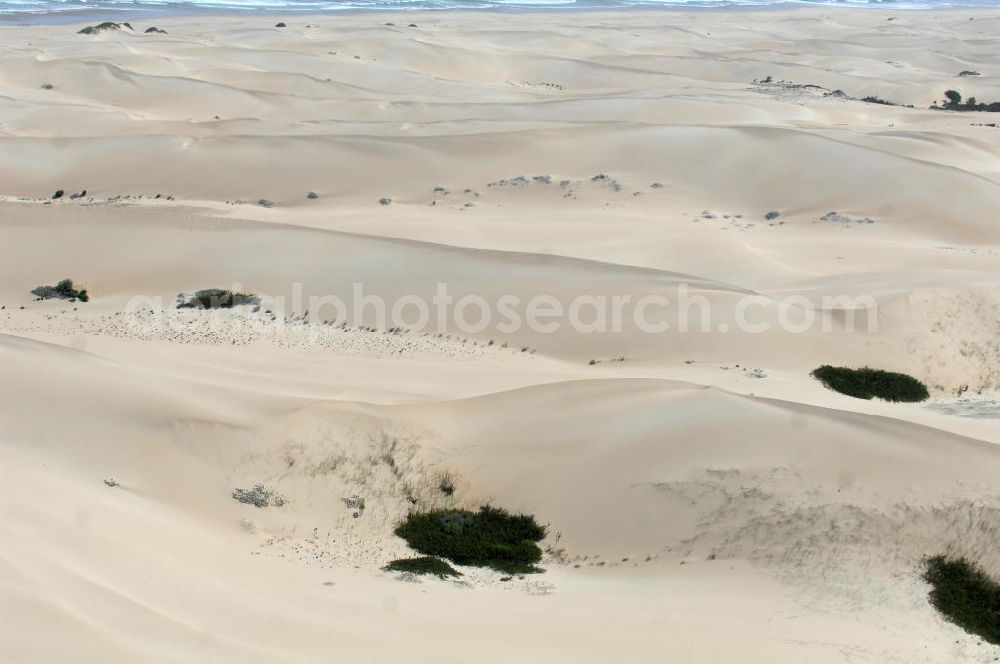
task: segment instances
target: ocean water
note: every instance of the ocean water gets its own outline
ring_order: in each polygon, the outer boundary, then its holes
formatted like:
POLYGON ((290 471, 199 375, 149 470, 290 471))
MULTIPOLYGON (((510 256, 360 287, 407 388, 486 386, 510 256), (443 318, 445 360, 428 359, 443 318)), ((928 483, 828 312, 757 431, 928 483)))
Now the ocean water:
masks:
POLYGON ((744 6, 751 7, 825 5, 841 7, 875 7, 899 9, 924 9, 954 7, 999 7, 1000 0, 0 0, 0 15, 69 13, 103 11, 116 12, 188 13, 199 9, 283 13, 361 10, 488 9, 590 9, 640 7, 678 7, 701 8, 744 6))

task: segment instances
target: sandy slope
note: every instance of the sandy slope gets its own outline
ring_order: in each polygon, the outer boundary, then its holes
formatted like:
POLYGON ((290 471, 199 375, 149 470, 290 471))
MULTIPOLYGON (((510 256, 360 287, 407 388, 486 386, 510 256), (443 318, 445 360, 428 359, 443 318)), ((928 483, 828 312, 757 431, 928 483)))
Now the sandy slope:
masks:
MULTIPOLYGON (((0 655, 6 661, 493 661, 888 662, 992 661, 998 653, 939 619, 927 604, 918 561, 939 551, 965 552, 997 572, 1000 387, 1000 168, 996 117, 926 110, 949 87, 988 101, 999 100, 996 12, 896 13, 813 9, 769 12, 350 15, 288 18, 219 16, 156 21, 169 35, 122 32, 87 37, 74 26, 0 26, 0 536, 0 655), (388 299, 432 296, 439 281, 457 298, 550 295, 565 306, 577 295, 696 296, 711 305, 711 331, 650 334, 628 319, 615 333, 385 329, 375 319, 292 305, 284 322, 262 311, 213 316, 171 310, 177 293, 236 284, 259 295, 350 295, 354 283, 388 299), (550 525, 544 575, 515 578, 468 568, 462 582, 405 582, 379 569, 407 549, 390 531, 412 504, 473 506, 487 500, 535 514, 550 525), (885 367, 915 374, 933 388, 931 405, 858 401, 826 391, 807 374, 826 362, 885 367), (877 330, 847 329, 848 313, 834 304, 831 330, 781 331, 782 299, 795 296, 794 317, 822 306, 825 295, 870 296, 878 305, 877 330), (90 303, 33 302, 31 288, 69 275, 90 290, 90 303), (260 509, 231 500, 231 492, 259 482, 288 499, 284 507, 260 509), (768 333, 739 331, 735 312, 752 295, 768 333), (125 313, 136 297, 167 303, 169 320, 125 313), (916 107, 864 104, 868 94, 916 107), (438 490, 443 474, 455 479, 453 497, 438 490), (343 499, 365 497, 359 516, 343 499)), ((664 309, 656 318, 676 330, 686 314, 664 309)))

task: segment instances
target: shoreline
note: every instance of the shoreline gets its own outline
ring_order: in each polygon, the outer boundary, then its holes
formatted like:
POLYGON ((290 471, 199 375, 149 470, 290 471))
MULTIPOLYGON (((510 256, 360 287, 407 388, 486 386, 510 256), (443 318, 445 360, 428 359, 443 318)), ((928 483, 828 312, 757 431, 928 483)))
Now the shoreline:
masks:
POLYGON ((197 16, 247 18, 259 16, 283 20, 323 17, 377 15, 437 16, 460 14, 513 15, 530 14, 542 16, 552 15, 623 14, 633 15, 645 13, 658 15, 667 14, 679 15, 692 14, 710 15, 725 13, 745 14, 803 12, 852 12, 914 13, 925 16, 928 12, 954 13, 959 12, 988 13, 1000 11, 1000 4, 994 7, 952 5, 939 7, 823 4, 818 3, 783 2, 764 4, 697 6, 681 5, 604 7, 546 6, 542 7, 514 6, 437 8, 402 7, 394 9, 384 7, 370 8, 355 7, 325 10, 252 7, 244 10, 233 8, 155 6, 117 8, 111 7, 32 12, 0 12, 0 27, 27 27, 45 25, 69 25, 101 20, 128 21, 135 18, 164 19, 186 19, 197 16))

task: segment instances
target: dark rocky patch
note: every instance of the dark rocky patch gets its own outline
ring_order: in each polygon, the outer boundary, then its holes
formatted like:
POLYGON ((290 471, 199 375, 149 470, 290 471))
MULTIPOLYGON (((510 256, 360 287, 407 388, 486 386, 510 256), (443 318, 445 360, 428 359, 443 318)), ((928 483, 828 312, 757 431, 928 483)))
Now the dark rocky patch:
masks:
POLYGON ((86 34, 90 35, 113 30, 120 30, 124 28, 131 30, 133 30, 132 26, 128 23, 104 22, 93 26, 88 26, 80 30, 77 34, 86 34))

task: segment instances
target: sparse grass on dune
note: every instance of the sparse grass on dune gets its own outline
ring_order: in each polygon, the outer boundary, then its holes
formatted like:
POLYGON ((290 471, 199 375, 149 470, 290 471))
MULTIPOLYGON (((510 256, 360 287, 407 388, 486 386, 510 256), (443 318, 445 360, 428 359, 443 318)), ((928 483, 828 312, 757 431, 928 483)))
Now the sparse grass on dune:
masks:
POLYGON ((951 559, 944 556, 934 556, 927 560, 924 579, 933 586, 929 596, 931 603, 945 618, 972 634, 978 635, 988 642, 1000 645, 1000 584, 985 573, 977 564, 964 558, 951 559))
POLYGON ((813 376, 819 380, 828 388, 846 395, 862 399, 878 398, 893 402, 919 402, 929 398, 929 393, 925 385, 917 379, 905 374, 874 369, 867 367, 856 369, 823 365, 812 372, 813 376))
POLYGON ((542 571, 534 565, 540 561, 542 552, 536 543, 545 537, 546 529, 528 515, 513 515, 502 509, 483 505, 478 512, 463 510, 437 510, 411 513, 395 530, 395 534, 406 540, 410 547, 423 554, 445 558, 457 564, 486 567, 509 573, 525 573, 542 571))

